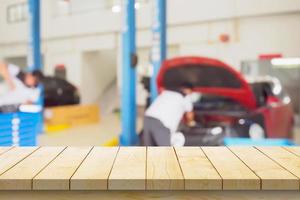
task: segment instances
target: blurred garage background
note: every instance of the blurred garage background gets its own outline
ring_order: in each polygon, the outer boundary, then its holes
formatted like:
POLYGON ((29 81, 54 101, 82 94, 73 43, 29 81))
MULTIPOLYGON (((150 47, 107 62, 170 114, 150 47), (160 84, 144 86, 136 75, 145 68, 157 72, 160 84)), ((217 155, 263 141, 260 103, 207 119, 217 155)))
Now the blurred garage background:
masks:
MULTIPOLYGON (((121 0, 40 0, 41 62, 43 72, 50 79, 44 84, 46 102, 41 121, 42 125, 35 142, 38 145, 118 145, 118 136, 122 132, 121 127, 122 71, 123 66, 122 53, 122 27, 125 23, 124 6, 121 0)), ((245 76, 252 77, 272 76, 277 78, 292 100, 295 117, 295 127, 292 140, 300 144, 300 126, 299 122, 300 100, 300 0, 189 0, 167 0, 167 58, 173 58, 181 56, 197 56, 208 57, 220 60, 228 64, 245 76)), ((0 7, 0 58, 3 62, 15 64, 25 70, 28 65, 29 46, 31 35, 29 5, 27 0, 1 0, 0 7)), ((143 80, 152 74, 151 51, 154 42, 151 30, 155 13, 154 0, 135 0, 136 21, 136 39, 138 62, 136 69, 136 80, 137 132, 141 132, 143 125, 143 117, 148 95, 143 80)), ((6 83, 2 80, 0 84, 0 96, 6 94, 8 90, 6 83)), ((21 136, 16 136, 16 132, 12 131, 12 137, 16 138, 9 144, 20 145, 21 136)))

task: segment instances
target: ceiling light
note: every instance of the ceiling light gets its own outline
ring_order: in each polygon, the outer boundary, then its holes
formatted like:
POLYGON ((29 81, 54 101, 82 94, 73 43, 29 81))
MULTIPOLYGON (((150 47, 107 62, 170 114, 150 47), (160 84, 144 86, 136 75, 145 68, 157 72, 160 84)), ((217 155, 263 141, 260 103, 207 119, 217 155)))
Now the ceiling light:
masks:
POLYGON ((287 66, 300 65, 300 58, 276 58, 271 60, 272 65, 277 66, 287 66))
MULTIPOLYGON (((111 9, 113 13, 120 13, 122 10, 122 8, 120 4, 117 4, 113 6, 112 7, 111 9)), ((136 10, 139 10, 141 7, 141 3, 137 2, 136 2, 134 6, 136 10)))
POLYGON ((120 13, 121 11, 121 6, 119 5, 114 5, 112 8, 112 12, 115 13, 120 13))
POLYGON ((141 5, 139 2, 136 2, 135 4, 135 8, 136 10, 140 9, 141 5))

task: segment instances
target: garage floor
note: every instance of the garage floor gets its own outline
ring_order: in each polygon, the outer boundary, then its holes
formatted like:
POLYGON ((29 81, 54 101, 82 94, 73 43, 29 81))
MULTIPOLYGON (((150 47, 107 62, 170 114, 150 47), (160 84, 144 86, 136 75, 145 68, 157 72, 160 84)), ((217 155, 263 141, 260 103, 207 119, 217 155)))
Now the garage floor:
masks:
MULTIPOLYGON (((119 115, 115 114, 107 114, 109 115, 102 116, 99 124, 95 124, 75 127, 58 132, 51 133, 41 134, 38 139, 38 145, 45 146, 67 146, 71 145, 76 146, 101 146, 110 141, 118 137, 121 131, 121 126, 120 119, 119 115)), ((137 129, 141 131, 142 124, 142 120, 138 119, 137 129)))
MULTIPOLYGON (((88 125, 84 126, 76 127, 62 131, 53 133, 43 134, 39 136, 39 145, 44 146, 46 145, 51 146, 65 146, 69 145, 84 146, 101 146, 117 137, 121 131, 120 125, 120 119, 118 115, 114 114, 107 114, 109 115, 102 116, 100 124, 88 125)), ((294 137, 297 144, 300 144, 300 120, 297 120, 297 125, 295 129, 295 133, 294 137)), ((142 121, 140 118, 138 121, 138 130, 140 130, 142 126, 142 121)))
POLYGON ((70 128, 63 131, 51 133, 43 134, 39 136, 38 143, 42 146, 46 145, 55 146, 65 145, 84 146, 99 146, 116 137, 121 132, 120 125, 120 121, 118 115, 113 114, 102 117, 99 124, 88 125, 70 128))

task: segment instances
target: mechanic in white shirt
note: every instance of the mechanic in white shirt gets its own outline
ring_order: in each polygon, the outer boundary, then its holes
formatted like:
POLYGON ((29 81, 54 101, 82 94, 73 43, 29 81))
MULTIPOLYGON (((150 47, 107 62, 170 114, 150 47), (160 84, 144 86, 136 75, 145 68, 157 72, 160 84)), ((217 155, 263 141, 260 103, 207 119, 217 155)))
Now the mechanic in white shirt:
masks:
POLYGON ((39 98, 40 94, 40 89, 37 88, 41 79, 43 76, 41 72, 37 70, 30 72, 25 72, 21 71, 19 67, 12 64, 0 63, 0 77, 1 75, 9 87, 9 91, 5 94, 0 96, 0 106, 14 105, 21 104, 32 104, 37 102, 39 98))
POLYGON ((193 86, 188 83, 184 83, 178 91, 165 90, 158 96, 152 104, 146 111, 144 122, 144 128, 141 140, 143 145, 148 146, 171 146, 171 135, 175 134, 184 115, 186 116, 187 123, 190 125, 195 125, 193 107, 193 100, 192 96, 193 90, 193 86))

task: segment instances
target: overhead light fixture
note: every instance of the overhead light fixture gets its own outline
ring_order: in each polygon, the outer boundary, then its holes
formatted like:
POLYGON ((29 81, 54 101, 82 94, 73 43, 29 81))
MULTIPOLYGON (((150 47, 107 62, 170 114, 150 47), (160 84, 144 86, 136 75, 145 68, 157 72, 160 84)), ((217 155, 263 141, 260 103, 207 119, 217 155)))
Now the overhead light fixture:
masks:
POLYGON ((135 8, 136 10, 140 9, 141 5, 139 2, 136 2, 135 4, 135 8))
POLYGON ((291 66, 300 65, 300 58, 276 58, 271 60, 271 64, 275 66, 291 66))
POLYGON ((121 6, 122 5, 116 5, 112 6, 112 12, 115 13, 120 13, 122 9, 121 6))
MULTIPOLYGON (((120 13, 122 10, 122 8, 120 4, 115 4, 117 5, 113 5, 111 9, 113 13, 120 13)), ((136 2, 134 7, 135 7, 136 10, 139 10, 141 7, 141 3, 140 2, 136 2)))

